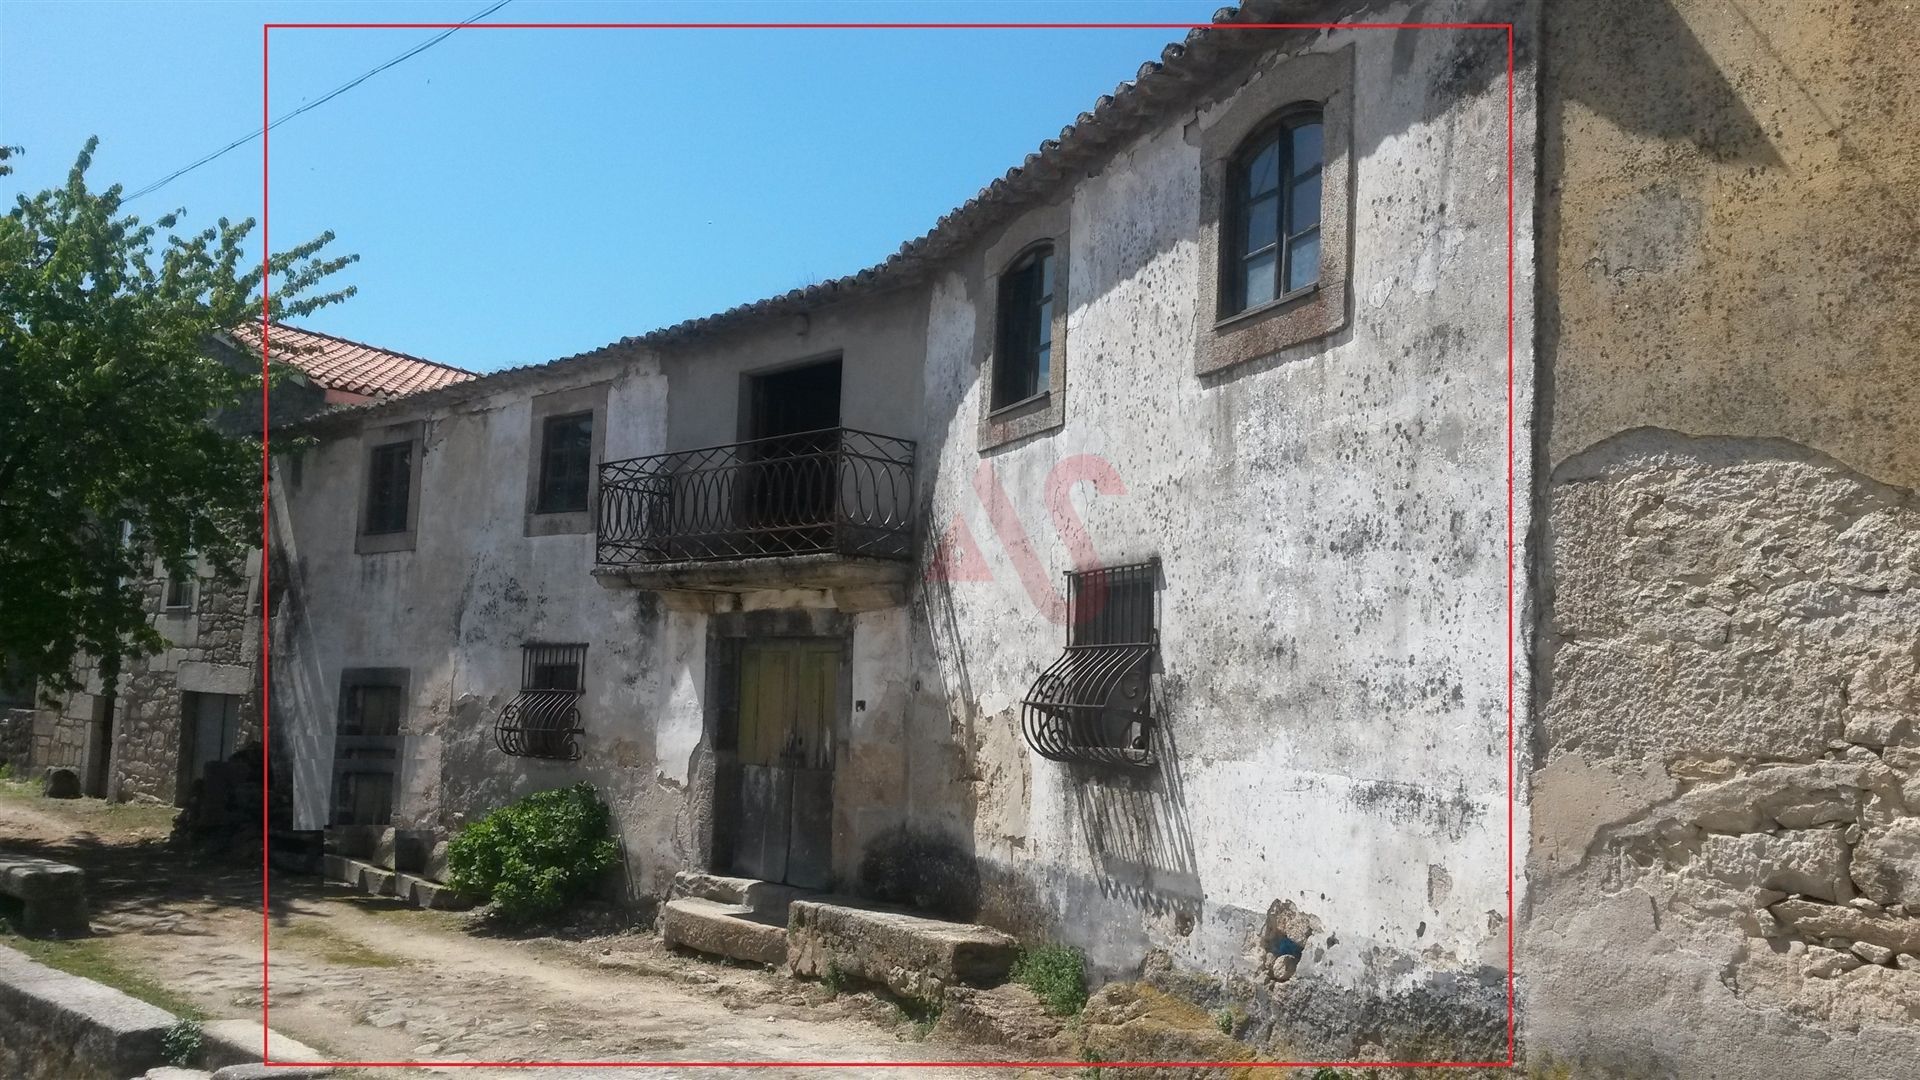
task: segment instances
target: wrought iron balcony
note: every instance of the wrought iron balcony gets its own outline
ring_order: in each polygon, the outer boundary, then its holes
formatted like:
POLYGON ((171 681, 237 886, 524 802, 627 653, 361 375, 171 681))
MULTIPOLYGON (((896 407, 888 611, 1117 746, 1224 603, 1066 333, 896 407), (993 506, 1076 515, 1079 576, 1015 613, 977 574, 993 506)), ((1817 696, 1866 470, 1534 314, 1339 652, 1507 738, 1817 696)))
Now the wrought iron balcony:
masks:
POLYGON ((605 568, 827 554, 903 560, 912 554, 913 442, 852 429, 834 428, 606 463, 601 466, 596 562, 605 568))

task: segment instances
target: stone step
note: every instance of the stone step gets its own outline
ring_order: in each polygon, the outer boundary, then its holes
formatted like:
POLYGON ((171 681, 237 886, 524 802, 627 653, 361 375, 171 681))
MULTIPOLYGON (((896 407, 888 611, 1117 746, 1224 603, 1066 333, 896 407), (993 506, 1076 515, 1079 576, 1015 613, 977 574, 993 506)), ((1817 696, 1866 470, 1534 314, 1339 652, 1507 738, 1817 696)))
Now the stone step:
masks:
POLYGON ((697 896, 685 896, 669 900, 660 913, 660 930, 663 941, 668 945, 759 964, 780 965, 787 960, 787 929, 769 916, 757 913, 745 905, 723 903, 697 896))
POLYGON ((324 857, 324 875, 326 879, 374 896, 390 896, 426 909, 458 911, 472 909, 476 902, 441 882, 411 874, 397 872, 342 855, 330 854, 324 857))
POLYGON ((898 994, 928 1002, 941 1002, 948 986, 991 987, 1004 981, 1019 952, 1017 942, 1009 935, 984 926, 944 921, 885 906, 836 897, 827 900, 794 900, 789 909, 788 966, 795 975, 822 978, 832 969, 862 981, 883 984, 898 994))
MULTIPOLYGON (((229 1067, 261 1063, 263 1026, 255 1018, 206 1021, 203 1025, 200 1066, 213 1071, 216 1077, 230 1076, 229 1067)), ((266 1047, 268 1057, 275 1062, 321 1063, 327 1060, 322 1053, 277 1031, 269 1031, 266 1047)))
POLYGON ((675 898, 684 897, 700 898, 722 904, 746 907, 758 915, 777 918, 784 925, 788 903, 799 897, 817 894, 792 886, 750 878, 728 876, 698 871, 681 871, 676 873, 670 895, 675 898))

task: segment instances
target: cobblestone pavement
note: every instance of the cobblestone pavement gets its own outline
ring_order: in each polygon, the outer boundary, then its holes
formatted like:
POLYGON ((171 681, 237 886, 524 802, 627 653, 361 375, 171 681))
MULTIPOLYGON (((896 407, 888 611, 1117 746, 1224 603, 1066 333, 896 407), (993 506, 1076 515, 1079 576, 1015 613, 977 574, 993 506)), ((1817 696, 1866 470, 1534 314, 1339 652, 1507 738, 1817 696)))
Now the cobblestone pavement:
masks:
MULTIPOLYGON (((867 994, 830 995, 824 988, 768 972, 670 954, 649 932, 612 933, 571 939, 490 935, 474 930, 469 916, 423 911, 276 874, 272 898, 270 972, 272 1027, 341 1061, 448 1063, 443 1067, 365 1070, 367 1076, 541 1077, 882 1077, 894 1080, 934 1073, 915 1062, 993 1059, 994 1051, 928 1038, 890 1004, 867 994), (891 1067, 719 1068, 676 1065, 648 1069, 544 1068, 535 1070, 454 1064, 523 1061, 791 1062, 894 1063, 891 1067)), ((263 922, 259 873, 192 861, 152 839, 93 830, 76 837, 49 804, 0 798, 0 848, 32 850, 88 868, 97 938, 116 964, 155 980, 215 1018, 258 1017, 261 1004, 263 922)), ((937 1070, 943 1078, 1072 1075, 1041 1070, 972 1067, 937 1070)))

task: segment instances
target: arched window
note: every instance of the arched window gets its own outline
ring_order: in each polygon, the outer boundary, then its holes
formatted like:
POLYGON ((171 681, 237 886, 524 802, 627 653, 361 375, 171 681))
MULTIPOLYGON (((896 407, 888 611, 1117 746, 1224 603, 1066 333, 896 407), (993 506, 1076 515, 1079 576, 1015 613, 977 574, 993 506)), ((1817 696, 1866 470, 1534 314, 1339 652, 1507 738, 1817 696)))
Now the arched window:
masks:
POLYGON ((1049 387, 1054 303, 1054 248, 1050 242, 1028 248, 1011 262, 999 278, 997 346, 993 375, 992 407, 997 409, 1032 398, 1049 387))
POLYGON ((1249 310, 1311 287, 1319 281, 1321 173, 1323 157, 1321 113, 1316 110, 1289 110, 1254 132, 1235 155, 1229 173, 1229 219, 1222 243, 1225 287, 1221 291, 1222 317, 1249 310))

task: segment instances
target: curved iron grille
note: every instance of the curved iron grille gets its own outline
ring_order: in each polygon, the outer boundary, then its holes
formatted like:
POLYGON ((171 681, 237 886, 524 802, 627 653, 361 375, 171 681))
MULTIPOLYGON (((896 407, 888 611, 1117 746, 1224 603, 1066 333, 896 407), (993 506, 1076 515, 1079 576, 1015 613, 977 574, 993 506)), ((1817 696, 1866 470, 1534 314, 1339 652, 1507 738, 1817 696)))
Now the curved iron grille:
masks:
POLYGON ((502 709, 495 727, 496 746, 509 755, 572 761, 581 757, 577 737, 584 733, 578 704, 583 692, 585 645, 529 644, 523 648, 522 692, 502 709))
POLYGON ((602 565, 715 560, 823 553, 902 558, 910 556, 914 443, 854 429, 834 428, 602 464, 596 559, 602 565))
POLYGON ((1155 590, 1159 561, 1068 574, 1068 643, 1061 657, 1041 673, 1022 702, 1022 732, 1030 746, 1044 758, 1146 766, 1154 763, 1152 750, 1151 669, 1156 646, 1155 590))

